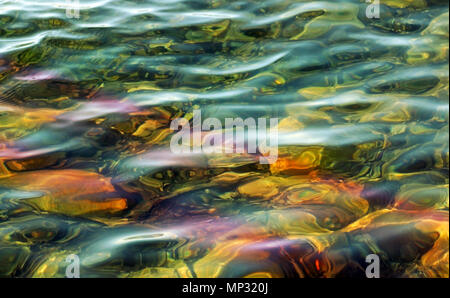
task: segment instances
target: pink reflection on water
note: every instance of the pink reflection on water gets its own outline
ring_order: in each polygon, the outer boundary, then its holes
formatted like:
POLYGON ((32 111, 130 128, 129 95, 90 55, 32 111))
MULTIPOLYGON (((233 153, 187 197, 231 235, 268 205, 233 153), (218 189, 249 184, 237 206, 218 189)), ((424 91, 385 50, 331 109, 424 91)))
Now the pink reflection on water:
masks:
POLYGON ((99 117, 105 115, 115 113, 121 113, 125 114, 137 112, 138 108, 132 103, 128 101, 123 101, 111 99, 104 100, 102 99, 94 101, 81 104, 79 108, 73 111, 65 113, 58 117, 59 119, 73 122, 82 121, 90 119, 99 117))
POLYGON ((40 81, 45 80, 60 79, 62 78, 59 73, 53 70, 34 70, 26 72, 24 74, 15 76, 15 79, 22 81, 40 81))
POLYGON ((64 149, 75 145, 77 141, 71 141, 64 144, 44 147, 39 149, 27 150, 22 151, 20 148, 16 147, 8 148, 9 147, 3 148, 0 147, 0 158, 7 159, 23 159, 43 155, 64 149))

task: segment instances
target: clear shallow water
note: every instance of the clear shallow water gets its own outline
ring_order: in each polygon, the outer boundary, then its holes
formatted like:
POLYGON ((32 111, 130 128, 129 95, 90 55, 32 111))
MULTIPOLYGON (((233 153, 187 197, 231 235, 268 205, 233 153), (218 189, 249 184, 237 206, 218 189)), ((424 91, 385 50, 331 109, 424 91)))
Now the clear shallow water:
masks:
POLYGON ((0 276, 65 277, 67 255, 79 255, 83 277, 365 277, 366 255, 377 254, 381 259, 381 277, 448 277, 448 1, 416 0, 381 1, 380 19, 367 19, 364 1, 80 1, 80 19, 67 17, 65 1, 0 1, 0 276), (173 154, 169 149, 171 120, 179 117, 192 118, 193 109, 200 109, 204 117, 279 117, 279 158, 273 165, 260 165, 252 154, 173 154))

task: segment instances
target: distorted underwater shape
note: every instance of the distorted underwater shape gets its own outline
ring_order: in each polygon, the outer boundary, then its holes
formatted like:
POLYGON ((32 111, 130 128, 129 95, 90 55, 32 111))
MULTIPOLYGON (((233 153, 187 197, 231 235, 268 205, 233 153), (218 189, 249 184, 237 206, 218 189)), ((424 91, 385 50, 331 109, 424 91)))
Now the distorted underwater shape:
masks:
MULTIPOLYGON (((367 255, 380 257, 380 277, 449 278, 449 137, 449 41, 448 0, 380 0, 380 19, 366 16, 368 2, 361 0, 320 1, 298 0, 190 0, 156 1, 94 0, 80 1, 79 18, 68 15, 62 1, 0 0, 0 277, 67 277, 68 256, 79 256, 81 277, 223 277, 366 278, 367 255), (277 149, 277 160, 268 164, 259 162, 266 152, 249 150, 249 141, 262 142, 261 137, 246 134, 242 152, 174 152, 170 145, 178 130, 170 129, 176 118, 186 122, 186 143, 194 143, 195 111, 201 111, 202 119, 215 118, 222 126, 211 134, 222 137, 234 129, 224 129, 225 119, 279 119, 276 127, 277 149)), ((236 148, 236 138, 219 144, 221 148, 236 148)), ((201 143, 208 132, 201 131, 201 143)))

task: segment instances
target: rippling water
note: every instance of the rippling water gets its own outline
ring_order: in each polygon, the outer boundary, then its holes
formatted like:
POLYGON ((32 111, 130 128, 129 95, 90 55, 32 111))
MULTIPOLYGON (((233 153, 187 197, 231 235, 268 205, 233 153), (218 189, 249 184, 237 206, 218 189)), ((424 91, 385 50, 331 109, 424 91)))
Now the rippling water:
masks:
POLYGON ((449 277, 449 213, 448 167, 449 29, 447 0, 381 0, 380 18, 368 18, 366 1, 222 0, 79 0, 79 18, 75 18, 66 1, 0 0, 0 276, 29 277, 65 277, 68 255, 75 254, 81 261, 81 277, 365 277, 366 255, 379 255, 381 277, 449 277), (279 155, 275 164, 260 164, 253 154, 173 154, 168 145, 175 132, 169 126, 174 118, 191 119, 194 109, 200 109, 203 118, 278 117, 279 155))

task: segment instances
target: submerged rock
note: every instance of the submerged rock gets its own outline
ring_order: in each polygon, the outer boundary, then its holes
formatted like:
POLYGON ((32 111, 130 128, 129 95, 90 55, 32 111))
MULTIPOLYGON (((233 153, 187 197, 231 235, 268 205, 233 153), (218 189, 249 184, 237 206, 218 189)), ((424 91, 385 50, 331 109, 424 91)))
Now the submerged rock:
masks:
POLYGON ((65 170, 49 170, 35 171, 20 173, 4 179, 0 179, 0 186, 7 187, 27 191, 31 191, 37 194, 35 198, 30 198, 25 200, 26 203, 31 205, 40 211, 60 213, 75 216, 89 216, 114 214, 127 209, 127 199, 121 197, 115 190, 109 178, 93 172, 78 170, 63 169, 65 170))

